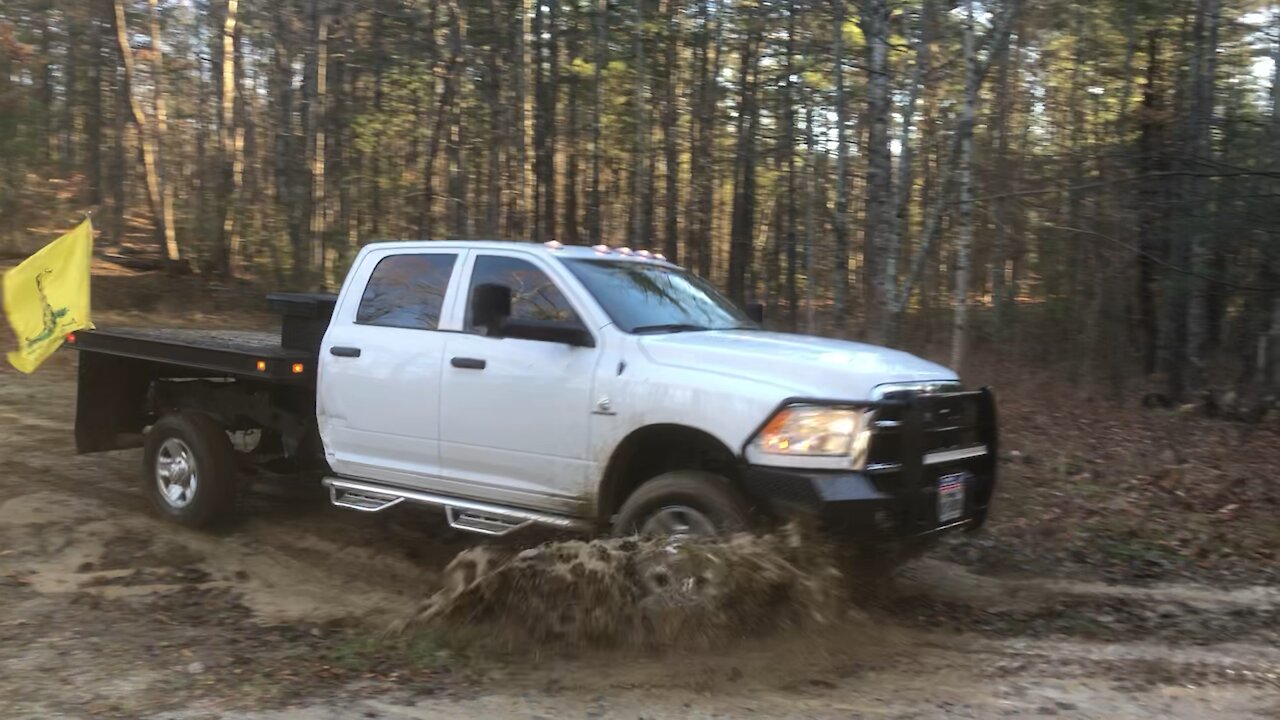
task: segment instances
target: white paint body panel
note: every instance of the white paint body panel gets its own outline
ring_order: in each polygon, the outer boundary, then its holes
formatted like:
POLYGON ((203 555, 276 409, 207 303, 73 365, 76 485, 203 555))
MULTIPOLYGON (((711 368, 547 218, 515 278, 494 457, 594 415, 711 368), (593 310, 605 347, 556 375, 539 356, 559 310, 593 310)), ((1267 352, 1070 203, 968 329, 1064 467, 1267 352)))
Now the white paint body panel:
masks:
POLYGON ((321 350, 317 411, 327 457, 335 473, 516 506, 591 516, 602 475, 615 449, 632 432, 654 424, 691 426, 716 438, 736 455, 781 403, 794 397, 854 401, 871 399, 875 387, 888 383, 956 380, 951 370, 901 351, 847 341, 752 330, 632 335, 618 329, 559 258, 594 255, 588 248, 547 249, 540 245, 490 242, 371 244, 360 253, 342 290, 321 350), (516 256, 533 262, 553 279, 595 337, 595 348, 582 348, 535 341, 490 338, 461 332, 470 267, 479 253, 516 256), (353 319, 373 265, 383 256, 407 252, 452 252, 459 253, 438 332, 356 326, 353 319), (453 356, 485 359, 485 370, 458 369, 449 364, 453 356), (361 359, 334 357, 328 352, 333 345, 362 347, 361 359))

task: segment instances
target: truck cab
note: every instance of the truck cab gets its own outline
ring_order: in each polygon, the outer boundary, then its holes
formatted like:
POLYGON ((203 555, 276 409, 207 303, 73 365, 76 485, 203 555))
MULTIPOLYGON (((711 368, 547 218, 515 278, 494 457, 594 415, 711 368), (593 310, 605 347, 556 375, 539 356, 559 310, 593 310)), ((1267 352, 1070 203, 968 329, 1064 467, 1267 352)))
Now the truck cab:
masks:
POLYGON ((904 352, 860 343, 769 331, 704 280, 657 255, 631 249, 506 242, 436 241, 371 244, 360 250, 337 296, 275 295, 272 302, 287 315, 279 339, 236 334, 233 347, 176 330, 81 332, 81 386, 76 438, 84 451, 144 445, 144 485, 163 514, 196 525, 228 511, 234 476, 287 465, 321 477, 335 505, 371 513, 406 502, 441 507, 455 528, 501 535, 533 523, 586 533, 717 534, 753 528, 800 514, 837 533, 861 538, 928 539, 953 528, 977 529, 985 520, 995 482, 997 434, 994 399, 989 389, 966 390, 953 371, 904 352), (248 446, 231 441, 247 432, 259 439, 248 446))

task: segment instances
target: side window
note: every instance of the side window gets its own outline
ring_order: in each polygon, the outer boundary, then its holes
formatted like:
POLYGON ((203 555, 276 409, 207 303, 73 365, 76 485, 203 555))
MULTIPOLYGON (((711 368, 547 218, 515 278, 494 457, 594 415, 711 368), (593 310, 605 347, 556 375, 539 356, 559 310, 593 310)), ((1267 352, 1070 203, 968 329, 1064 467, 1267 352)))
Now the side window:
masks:
POLYGON ((528 261, 511 257, 491 255, 481 255, 475 260, 470 283, 466 325, 469 332, 484 333, 484 328, 473 323, 471 298, 476 287, 483 284, 496 284, 511 288, 512 294, 510 318, 518 320, 543 321, 578 322, 576 313, 555 283, 541 270, 528 261))
POLYGON ((432 330, 437 328, 450 278, 457 256, 453 254, 407 254, 389 256, 380 260, 370 277, 357 312, 356 323, 361 324, 402 328, 432 330))

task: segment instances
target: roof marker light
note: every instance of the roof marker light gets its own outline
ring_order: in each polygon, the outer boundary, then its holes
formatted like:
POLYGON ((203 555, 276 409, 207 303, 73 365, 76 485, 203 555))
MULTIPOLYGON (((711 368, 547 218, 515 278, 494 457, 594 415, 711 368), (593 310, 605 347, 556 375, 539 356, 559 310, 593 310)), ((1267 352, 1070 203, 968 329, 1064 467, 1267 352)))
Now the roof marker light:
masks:
POLYGON ((544 243, 545 247, 551 250, 559 250, 563 248, 563 244, 555 240, 551 240, 544 243))
POLYGON ((652 256, 656 259, 660 261, 666 261, 667 259, 664 254, 659 253, 656 253, 652 256))
POLYGON ((610 248, 606 245, 602 244, 598 244, 591 247, 597 253, 606 254, 610 252, 610 248))
POLYGON ((654 256, 650 251, 646 250, 640 250, 636 252, 637 256, 645 258, 650 258, 654 256))
POLYGON ((617 249, 617 253, 624 255, 632 255, 633 253, 632 249, 628 247, 622 247, 617 249))

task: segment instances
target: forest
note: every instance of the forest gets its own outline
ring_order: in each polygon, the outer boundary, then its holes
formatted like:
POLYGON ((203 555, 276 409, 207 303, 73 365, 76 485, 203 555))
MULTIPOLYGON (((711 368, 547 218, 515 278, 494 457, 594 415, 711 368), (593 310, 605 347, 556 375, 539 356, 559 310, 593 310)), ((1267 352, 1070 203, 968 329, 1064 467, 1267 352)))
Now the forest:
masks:
POLYGON ((700 272, 740 302, 764 301, 772 327, 899 345, 940 347, 958 369, 982 352, 1055 367, 1120 392, 1148 385, 1173 402, 1221 385, 1260 394, 1280 381, 1280 5, 1266 0, 261 0, 7 0, 0 7, 0 254, 20 257, 91 212, 103 257, 217 278, 246 278, 293 289, 334 288, 360 245, 382 239, 494 238, 648 248, 700 272))

